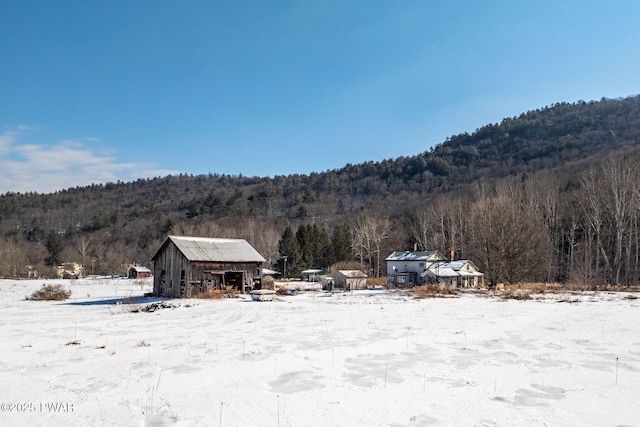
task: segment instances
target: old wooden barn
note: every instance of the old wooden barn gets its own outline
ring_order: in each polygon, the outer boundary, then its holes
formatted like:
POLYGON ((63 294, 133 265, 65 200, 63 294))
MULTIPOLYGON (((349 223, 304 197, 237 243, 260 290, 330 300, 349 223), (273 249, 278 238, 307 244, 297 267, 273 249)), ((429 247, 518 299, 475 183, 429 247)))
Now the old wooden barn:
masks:
POLYGON ((202 237, 168 236, 165 241, 152 258, 154 278, 154 295, 175 298, 189 298, 213 289, 223 289, 230 286, 241 292, 247 292, 253 289, 255 285, 260 283, 262 263, 266 261, 249 243, 242 239, 206 238, 202 237))

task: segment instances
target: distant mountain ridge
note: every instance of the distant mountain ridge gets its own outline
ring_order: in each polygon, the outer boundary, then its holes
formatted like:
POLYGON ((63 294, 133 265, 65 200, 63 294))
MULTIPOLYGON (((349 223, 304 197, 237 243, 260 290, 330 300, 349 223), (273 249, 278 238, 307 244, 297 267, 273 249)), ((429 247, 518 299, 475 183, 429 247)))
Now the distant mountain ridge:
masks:
POLYGON ((464 191, 465 186, 482 179, 492 180, 549 170, 579 171, 613 153, 638 151, 640 147, 640 95, 622 99, 602 99, 598 101, 555 104, 484 126, 471 133, 459 134, 420 154, 375 162, 371 161, 307 175, 296 174, 269 178, 220 175, 181 175, 78 187, 49 194, 11 193, 0 195, 0 239, 31 246, 28 262, 37 263, 48 235, 52 232, 60 236, 68 258, 84 252, 83 258, 94 260, 94 269, 106 271, 126 262, 135 261, 145 263, 168 231, 247 238, 269 260, 277 256, 277 238, 286 226, 317 222, 329 228, 345 222, 364 211, 399 219, 443 192, 464 191), (90 241, 84 251, 77 247, 83 239, 90 241), (256 227, 261 230, 265 243, 256 242, 260 234, 256 227), (269 241, 275 238, 276 247, 269 241))
MULTIPOLYGON (((404 172, 396 175, 409 177, 427 172, 436 177, 445 177, 455 183, 467 182, 483 177, 498 177, 521 173, 531 173, 543 169, 552 169, 573 162, 582 162, 622 150, 637 150, 640 139, 640 95, 621 99, 603 99, 599 101, 568 103, 558 103, 551 106, 523 113, 519 117, 506 118, 500 123, 483 126, 474 132, 455 135, 420 155, 375 163, 384 178, 390 168, 398 170, 397 166, 402 166, 404 172)), ((359 170, 363 165, 342 167, 338 172, 351 173, 359 170)))

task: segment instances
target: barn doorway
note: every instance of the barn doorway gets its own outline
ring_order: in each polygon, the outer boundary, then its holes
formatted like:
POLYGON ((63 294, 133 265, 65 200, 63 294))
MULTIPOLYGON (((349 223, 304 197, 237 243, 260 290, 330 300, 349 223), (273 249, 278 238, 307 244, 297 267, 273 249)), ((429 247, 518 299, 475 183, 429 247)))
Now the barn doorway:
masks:
POLYGON ((240 292, 244 291, 243 287, 244 283, 244 274, 242 271, 238 272, 229 271, 224 273, 224 282, 226 286, 231 286, 235 289, 240 292))

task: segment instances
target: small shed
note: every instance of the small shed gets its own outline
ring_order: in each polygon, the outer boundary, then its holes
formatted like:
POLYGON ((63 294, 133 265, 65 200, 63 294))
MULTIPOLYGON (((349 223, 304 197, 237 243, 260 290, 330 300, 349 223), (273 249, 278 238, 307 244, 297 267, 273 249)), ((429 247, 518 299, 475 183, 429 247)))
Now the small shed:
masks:
POLYGON ((303 280, 309 282, 315 282, 322 279, 322 276, 326 275, 327 273, 325 270, 321 269, 309 269, 301 271, 301 275, 303 276, 303 280))
POLYGON ((267 261, 247 242, 243 239, 214 238, 179 236, 170 235, 152 257, 154 280, 154 295, 175 298, 190 298, 214 289, 220 290, 230 286, 241 292, 248 292, 261 283, 261 275, 262 263, 267 261))
POLYGON ((142 278, 146 278, 151 277, 152 272, 149 268, 140 266, 135 266, 130 268, 129 268, 127 273, 127 277, 131 279, 142 278))
POLYGON ((334 275, 335 283, 336 288, 342 288, 349 291, 351 290, 366 289, 367 286, 366 281, 367 275, 363 272, 359 270, 340 270, 334 275))

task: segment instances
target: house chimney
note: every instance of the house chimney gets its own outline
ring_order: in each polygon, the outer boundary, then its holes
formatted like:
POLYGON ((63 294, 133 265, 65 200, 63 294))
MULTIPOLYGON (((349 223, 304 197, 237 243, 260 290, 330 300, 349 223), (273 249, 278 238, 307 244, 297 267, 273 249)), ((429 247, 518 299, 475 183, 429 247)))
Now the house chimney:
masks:
POLYGON ((454 260, 455 252, 456 251, 452 250, 450 252, 450 261, 453 261, 454 260))
POLYGON ((417 242, 414 242, 413 249, 414 252, 417 251, 417 242))

